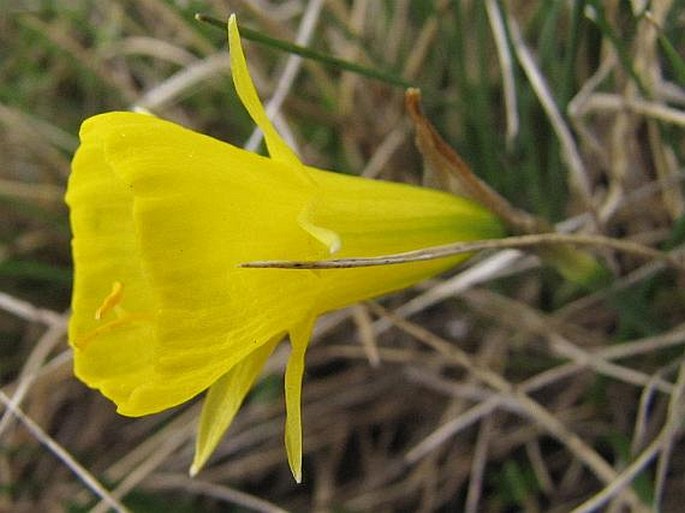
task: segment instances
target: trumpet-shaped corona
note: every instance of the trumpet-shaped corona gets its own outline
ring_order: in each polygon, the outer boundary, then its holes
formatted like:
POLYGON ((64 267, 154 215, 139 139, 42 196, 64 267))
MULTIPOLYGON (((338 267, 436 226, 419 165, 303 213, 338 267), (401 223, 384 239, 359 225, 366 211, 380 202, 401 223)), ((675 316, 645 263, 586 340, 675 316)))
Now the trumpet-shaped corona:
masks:
POLYGON ((502 227, 492 214, 469 200, 433 190, 336 174, 304 165, 278 134, 264 112, 247 69, 234 16, 228 24, 234 84, 245 108, 264 133, 269 157, 260 156, 152 116, 125 112, 102 113, 85 121, 80 131, 81 144, 74 159, 66 197, 70 210, 75 277, 69 338, 74 351, 75 375, 113 401, 122 415, 145 416, 178 405, 206 390, 192 473, 198 472, 217 445, 276 345, 287 335, 292 348, 285 374, 286 427, 285 442, 289 464, 297 481, 301 479, 302 443, 300 400, 305 353, 315 319, 319 314, 406 287, 449 268, 465 258, 460 256, 433 261, 367 268, 316 271, 240 268, 240 263, 271 259, 302 260, 383 255, 454 242, 501 236, 502 227))

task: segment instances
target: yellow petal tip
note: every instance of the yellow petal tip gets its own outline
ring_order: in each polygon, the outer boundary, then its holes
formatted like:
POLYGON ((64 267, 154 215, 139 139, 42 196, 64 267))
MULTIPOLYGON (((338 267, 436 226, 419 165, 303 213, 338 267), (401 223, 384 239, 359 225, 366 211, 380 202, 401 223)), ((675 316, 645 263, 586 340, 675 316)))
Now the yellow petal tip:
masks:
POLYGON ((298 217, 298 223, 305 231, 326 247, 331 255, 337 253, 342 247, 342 240, 339 234, 333 230, 317 225, 311 220, 313 209, 311 202, 303 209, 298 217))
POLYGON ((199 472, 201 470, 201 466, 196 464, 197 463, 193 463, 190 468, 189 471, 189 476, 192 478, 196 476, 199 472))
POLYGON ((193 460, 188 472, 190 477, 194 477, 201 471, 205 464, 208 458, 209 454, 205 452, 201 452, 196 450, 193 460))

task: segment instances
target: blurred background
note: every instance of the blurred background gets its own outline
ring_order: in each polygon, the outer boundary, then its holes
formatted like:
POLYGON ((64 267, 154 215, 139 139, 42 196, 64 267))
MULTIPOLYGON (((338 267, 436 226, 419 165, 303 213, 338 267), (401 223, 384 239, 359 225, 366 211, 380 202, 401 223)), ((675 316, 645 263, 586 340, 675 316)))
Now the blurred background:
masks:
POLYGON ((421 184, 424 172, 396 79, 421 88, 426 114, 481 178, 518 206, 555 224, 561 230, 603 235, 678 253, 685 231, 682 181, 685 114, 685 2, 678 0, 633 1, 261 0, 3 0, 0 9, 0 511, 15 512, 367 512, 451 512, 682 511, 685 477, 682 437, 685 325, 682 274, 659 261, 597 248, 596 255, 611 272, 611 279, 588 289, 568 283, 533 255, 510 250, 483 254, 459 270, 383 300, 327 315, 320 321, 310 350, 304 388, 305 465, 303 485, 293 483, 283 449, 282 373, 287 353, 278 351, 209 465, 194 479, 189 478, 198 401, 158 415, 137 419, 120 418, 108 401, 73 378, 66 334, 71 282, 68 213, 62 199, 82 119, 107 110, 142 109, 235 144, 264 150, 231 86, 225 31, 193 19, 197 11, 224 20, 235 11, 242 26, 361 65, 386 77, 379 80, 315 60, 301 60, 272 46, 245 41, 249 65, 259 90, 279 128, 307 164, 375 178, 421 184))

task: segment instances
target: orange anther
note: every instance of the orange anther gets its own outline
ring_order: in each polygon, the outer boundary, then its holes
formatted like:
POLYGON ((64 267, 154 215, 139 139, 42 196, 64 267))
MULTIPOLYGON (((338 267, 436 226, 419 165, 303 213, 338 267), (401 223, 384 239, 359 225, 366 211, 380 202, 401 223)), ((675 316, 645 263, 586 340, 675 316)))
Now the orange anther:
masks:
POLYGON ((113 282, 113 283, 111 292, 108 295, 103 301, 100 307, 96 310, 95 315, 95 319, 99 321, 106 314, 115 307, 122 301, 123 297, 123 284, 118 281, 113 282))

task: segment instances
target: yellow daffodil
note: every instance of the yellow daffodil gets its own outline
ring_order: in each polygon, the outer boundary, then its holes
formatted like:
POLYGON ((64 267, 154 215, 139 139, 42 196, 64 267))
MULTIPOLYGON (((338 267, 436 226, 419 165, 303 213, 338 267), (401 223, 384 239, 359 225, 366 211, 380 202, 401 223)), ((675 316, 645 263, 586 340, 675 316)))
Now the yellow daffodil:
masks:
POLYGON ((334 269, 325 271, 240 268, 241 263, 267 259, 310 260, 383 255, 453 242, 501 236, 501 225, 488 211, 468 200, 437 191, 331 173, 305 166, 285 143, 267 117, 249 76, 234 16, 228 24, 234 85, 246 109, 264 134, 270 157, 260 156, 152 116, 125 112, 102 113, 85 121, 80 131, 81 144, 74 158, 66 199, 71 211, 75 276, 69 336, 74 352, 76 376, 115 402, 121 415, 144 416, 178 405, 206 390, 192 472, 198 471, 213 451, 279 340, 289 336, 291 351, 285 374, 286 427, 285 442, 289 463, 297 481, 301 478, 302 444, 300 402, 305 353, 315 319, 319 314, 409 286, 456 264, 463 256, 425 262, 355 269, 334 269))

